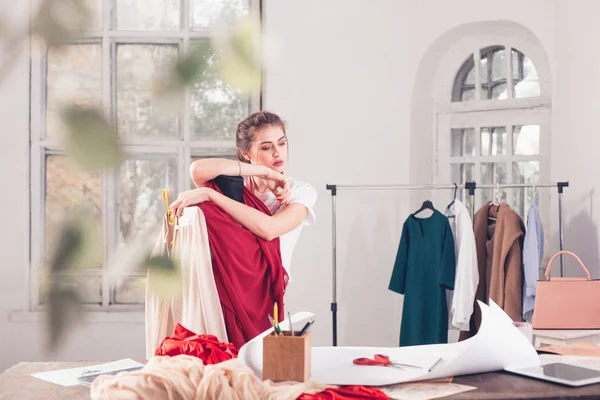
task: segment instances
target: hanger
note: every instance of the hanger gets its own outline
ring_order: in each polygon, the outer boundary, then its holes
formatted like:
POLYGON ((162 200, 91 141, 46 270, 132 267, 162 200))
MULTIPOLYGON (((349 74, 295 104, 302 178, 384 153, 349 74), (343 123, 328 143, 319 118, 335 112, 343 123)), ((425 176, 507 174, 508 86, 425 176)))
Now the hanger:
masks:
MULTIPOLYGON (((494 206, 499 206, 501 202, 501 200, 499 192, 499 184, 497 181, 496 186, 495 190, 494 188, 493 200, 491 204, 490 203, 490 208, 494 206)), ((497 221, 497 219, 493 217, 488 216, 488 220, 495 221, 497 221)))
POLYGON ((501 202, 501 200, 499 192, 499 184, 497 181, 496 185, 496 189, 495 187, 493 196, 494 198, 492 204, 493 205, 499 205, 501 202))
POLYGON ((162 192, 162 198, 165 202, 167 211, 166 210, 167 217, 167 221, 169 225, 174 225, 175 221, 175 217, 171 210, 169 206, 170 206, 169 193, 167 189, 163 189, 162 192))
MULTIPOLYGON (((446 210, 448 211, 453 206, 455 202, 457 197, 457 193, 458 187, 456 183, 454 183, 454 190, 453 197, 452 201, 448 204, 446 210)), ((448 218, 455 218, 455 215, 448 215, 448 218)))
POLYGON ((433 211, 435 211, 435 209, 433 203, 429 200, 429 196, 428 195, 425 201, 424 201, 419 209, 412 214, 414 216, 424 210, 429 209, 433 211))

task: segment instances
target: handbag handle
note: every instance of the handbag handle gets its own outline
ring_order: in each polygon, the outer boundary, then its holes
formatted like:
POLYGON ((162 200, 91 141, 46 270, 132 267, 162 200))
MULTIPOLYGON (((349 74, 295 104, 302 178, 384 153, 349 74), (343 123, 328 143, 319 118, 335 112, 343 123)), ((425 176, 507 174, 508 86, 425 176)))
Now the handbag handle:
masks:
POLYGON ((582 261, 577 255, 570 251, 565 250, 561 250, 554 254, 549 261, 545 272, 545 276, 546 280, 550 280, 550 277, 551 265, 554 260, 558 255, 563 254, 568 254, 572 256, 577 260, 584 271, 588 280, 591 280, 591 276, 589 271, 586 267, 582 261))

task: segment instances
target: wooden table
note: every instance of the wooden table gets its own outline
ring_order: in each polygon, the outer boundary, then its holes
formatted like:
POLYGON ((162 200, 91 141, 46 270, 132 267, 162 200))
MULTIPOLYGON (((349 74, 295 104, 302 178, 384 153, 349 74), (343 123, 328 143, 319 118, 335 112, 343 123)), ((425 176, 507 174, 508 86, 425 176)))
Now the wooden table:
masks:
MULTIPOLYGON (((455 399, 490 400, 517 399, 600 399, 600 384, 579 388, 572 388, 517 376, 503 372, 490 373, 456 377, 453 382, 476 387, 479 389, 443 398, 446 400, 455 399)), ((12 367, 0 375, 0 400, 25 399, 29 400, 90 399, 89 388, 84 386, 63 387, 29 376, 33 373, 68 368, 74 368, 103 363, 102 361, 86 362, 21 363, 12 367)))

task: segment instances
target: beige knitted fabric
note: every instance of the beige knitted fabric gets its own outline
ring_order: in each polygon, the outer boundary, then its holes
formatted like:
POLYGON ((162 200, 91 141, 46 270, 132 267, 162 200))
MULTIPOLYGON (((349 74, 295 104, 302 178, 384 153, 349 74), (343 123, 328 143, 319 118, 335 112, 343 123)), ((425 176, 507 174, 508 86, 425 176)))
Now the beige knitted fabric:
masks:
POLYGON ((91 399, 96 400, 102 399, 127 400, 154 399, 159 400, 247 400, 295 400, 303 393, 314 394, 325 390, 328 386, 312 382, 302 383, 274 383, 270 381, 262 381, 246 366, 237 359, 228 360, 217 364, 205 366, 200 358, 186 355, 171 356, 153 356, 142 370, 122 373, 116 376, 108 375, 101 376, 94 381, 91 387, 91 399))
POLYGON ((146 334, 146 358, 148 359, 154 355, 157 347, 165 337, 172 334, 175 326, 178 323, 197 334, 210 334, 216 336, 222 343, 228 343, 228 338, 213 272, 205 218, 199 207, 187 207, 174 227, 168 224, 165 216, 162 230, 157 239, 152 252, 153 256, 167 255, 177 261, 181 269, 181 282, 182 286, 180 295, 168 299, 160 297, 151 290, 152 276, 148 273, 146 292, 145 328, 146 334))

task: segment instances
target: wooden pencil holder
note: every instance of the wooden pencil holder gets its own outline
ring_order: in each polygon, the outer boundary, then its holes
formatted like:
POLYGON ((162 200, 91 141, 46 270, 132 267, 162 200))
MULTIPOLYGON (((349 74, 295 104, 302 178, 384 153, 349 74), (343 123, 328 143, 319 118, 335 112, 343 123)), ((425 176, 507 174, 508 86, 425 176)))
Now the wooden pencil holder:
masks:
POLYGON ((291 336, 290 331, 283 331, 283 336, 278 336, 274 332, 268 335, 263 338, 263 380, 270 380, 274 382, 290 381, 301 382, 306 382, 310 378, 311 370, 311 353, 312 349, 311 338, 311 330, 301 336, 297 336, 300 332, 294 331, 295 336, 291 336))

